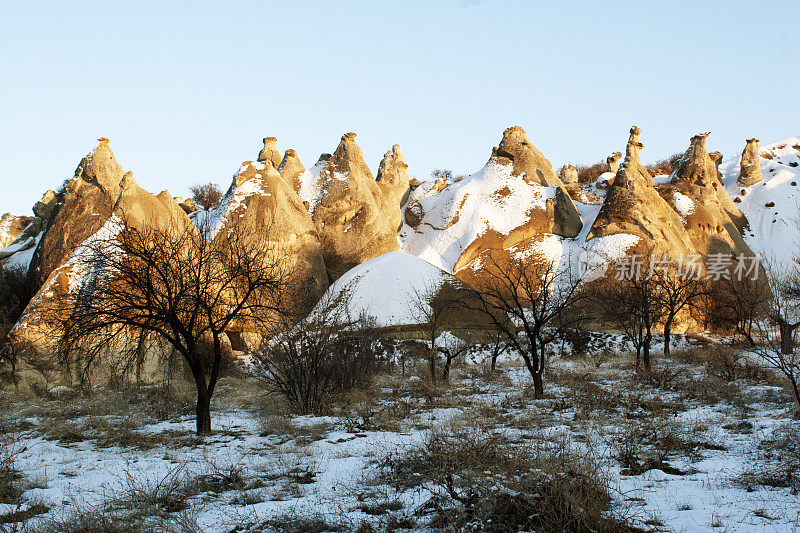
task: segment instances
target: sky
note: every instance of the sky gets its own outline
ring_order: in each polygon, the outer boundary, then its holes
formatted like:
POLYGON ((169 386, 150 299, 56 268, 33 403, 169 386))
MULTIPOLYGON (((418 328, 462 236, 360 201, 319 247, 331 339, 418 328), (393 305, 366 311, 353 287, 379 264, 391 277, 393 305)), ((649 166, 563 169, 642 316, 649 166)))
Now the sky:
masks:
POLYGON ((800 1, 530 2, 463 0, 442 1, 218 2, 87 2, 1 2, 0 13, 0 212, 26 214, 47 188, 57 189, 102 136, 109 138, 118 162, 152 193, 167 188, 174 196, 188 196, 188 186, 214 180, 225 190, 241 162, 256 158, 264 136, 277 136, 279 149, 295 148, 307 168, 324 152, 333 152, 342 134, 353 130, 373 173, 387 148, 400 143, 411 175, 424 178, 435 168, 451 169, 457 174, 479 171, 507 126, 520 125, 556 168, 565 163, 593 163, 624 147, 631 124, 642 127, 643 161, 654 161, 685 150, 693 134, 710 130, 709 149, 721 151, 726 158, 741 153, 747 138, 756 137, 767 143, 800 134, 800 1))

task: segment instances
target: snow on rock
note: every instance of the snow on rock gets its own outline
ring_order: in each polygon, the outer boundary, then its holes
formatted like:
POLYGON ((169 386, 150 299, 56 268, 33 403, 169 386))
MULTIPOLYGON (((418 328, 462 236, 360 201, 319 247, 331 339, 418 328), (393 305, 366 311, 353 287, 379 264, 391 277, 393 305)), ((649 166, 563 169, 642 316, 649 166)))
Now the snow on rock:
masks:
POLYGON ((451 273, 462 254, 469 245, 489 232, 507 236, 515 229, 529 223, 532 215, 546 209, 546 200, 555 197, 556 186, 545 187, 525 180, 523 176, 512 176, 512 166, 500 163, 494 157, 478 172, 438 190, 441 184, 437 182, 425 182, 413 191, 409 197, 407 210, 420 210, 424 215, 416 226, 410 224, 408 215, 398 236, 402 250, 418 257, 451 273))
POLYGON ((800 204, 800 137, 792 137, 760 147, 760 161, 763 181, 747 187, 742 187, 737 181, 740 175, 741 155, 723 161, 719 166, 724 186, 748 221, 749 227, 744 230, 743 235, 746 242, 754 252, 781 267, 789 266, 800 251, 800 215, 798 211, 800 204))
POLYGON ((689 197, 679 192, 675 191, 673 197, 674 205, 679 214, 684 217, 694 212, 695 204, 693 200, 689 197))
POLYGON ((439 268, 417 257, 400 251, 387 253, 357 265, 342 276, 330 287, 328 295, 335 295, 344 290, 350 290, 350 314, 355 317, 364 314, 375 318, 379 327, 405 325, 420 322, 419 314, 415 309, 416 294, 428 298, 434 295, 446 280, 454 278, 439 268))

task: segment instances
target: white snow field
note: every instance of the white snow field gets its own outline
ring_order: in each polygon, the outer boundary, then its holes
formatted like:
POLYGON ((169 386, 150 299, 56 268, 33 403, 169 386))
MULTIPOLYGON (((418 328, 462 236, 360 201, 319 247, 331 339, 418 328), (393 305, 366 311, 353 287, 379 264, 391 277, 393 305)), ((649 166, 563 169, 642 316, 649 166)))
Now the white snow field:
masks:
MULTIPOLYGON (((693 531, 784 531, 798 528, 800 504, 790 481, 779 479, 782 455, 779 435, 797 434, 800 424, 787 415, 793 408, 789 393, 774 380, 748 377, 726 380, 709 361, 709 349, 680 340, 670 359, 658 357, 652 377, 637 376, 619 336, 592 334, 587 355, 553 353, 544 399, 534 400, 527 371, 515 358, 504 358, 494 373, 488 371, 485 351, 472 351, 468 363, 457 361, 451 381, 432 390, 417 370, 380 376, 374 388, 334 408, 328 416, 293 416, 260 383, 246 377, 224 377, 213 403, 213 435, 201 441, 193 436, 194 421, 188 390, 169 401, 153 388, 115 391, 96 390, 93 396, 77 396, 64 390, 25 399, 3 396, 3 460, 20 474, 13 482, 19 493, 6 492, 0 508, 0 526, 29 511, 29 531, 76 531, 75 524, 112 522, 126 531, 353 531, 369 524, 375 531, 432 531, 437 510, 455 507, 444 488, 421 472, 393 478, 390 465, 417 452, 434 435, 457 428, 477 428, 490 438, 524 450, 559 442, 599 469, 612 499, 607 514, 625 518, 644 530, 693 531)), ((493 490, 502 495, 514 480, 498 479, 493 490)))

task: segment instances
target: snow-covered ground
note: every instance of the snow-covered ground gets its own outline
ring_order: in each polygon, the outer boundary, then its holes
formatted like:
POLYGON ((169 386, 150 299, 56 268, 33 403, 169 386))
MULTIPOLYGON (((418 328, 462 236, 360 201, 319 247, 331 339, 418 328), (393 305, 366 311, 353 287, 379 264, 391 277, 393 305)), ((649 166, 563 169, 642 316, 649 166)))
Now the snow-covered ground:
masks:
POLYGON ((777 430, 797 431, 791 398, 776 380, 748 377, 728 381, 718 376, 706 350, 682 342, 669 360, 657 356, 655 371, 650 377, 637 376, 618 336, 591 334, 591 356, 553 357, 543 399, 534 399, 525 367, 507 355, 493 375, 486 370, 485 353, 473 352, 470 364, 458 364, 449 383, 432 389, 420 373, 409 368, 404 378, 398 369, 377 379, 374 391, 341 404, 327 416, 291 416, 257 383, 245 378, 225 378, 215 396, 213 412, 214 435, 201 441, 194 438, 191 408, 176 400, 162 415, 153 397, 132 401, 129 393, 96 392, 95 396, 70 399, 62 389, 53 399, 3 398, 4 451, 22 477, 14 482, 22 494, 0 505, 0 523, 30 509, 30 530, 54 530, 76 520, 134 519, 156 531, 285 531, 300 524, 328 524, 329 530, 350 531, 367 522, 376 530, 426 530, 432 518, 430 500, 438 492, 428 482, 404 488, 388 481, 384 471, 387 457, 399 457, 425 442, 431 433, 454 422, 483 425, 493 434, 524 446, 544 434, 567 442, 591 456, 607 475, 615 515, 627 517, 643 528, 676 531, 785 531, 800 525, 800 502, 790 487, 768 487, 746 476, 764 455, 758 452, 777 430))
POLYGON ((328 293, 330 298, 344 290, 349 291, 349 312, 355 317, 363 315, 374 317, 379 327, 406 325, 420 322, 425 319, 419 315, 420 302, 426 302, 435 294, 447 279, 456 280, 451 275, 423 260, 401 251, 395 251, 377 257, 354 267, 333 283, 328 293))
POLYGON ((760 159, 763 181, 745 188, 736 183, 740 173, 741 155, 722 162, 720 168, 725 188, 749 222, 749 231, 745 231, 743 237, 753 251, 781 266, 789 265, 800 250, 800 138, 793 137, 763 146, 760 149, 760 159))

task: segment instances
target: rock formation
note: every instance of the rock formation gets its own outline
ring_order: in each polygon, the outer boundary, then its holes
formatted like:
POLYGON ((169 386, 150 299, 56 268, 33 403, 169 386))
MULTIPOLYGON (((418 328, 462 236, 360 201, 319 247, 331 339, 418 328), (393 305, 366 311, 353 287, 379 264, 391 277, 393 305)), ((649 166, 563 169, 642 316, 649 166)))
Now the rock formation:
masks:
POLYGON ((753 185, 762 181, 762 176, 759 149, 759 139, 752 138, 747 140, 747 143, 742 153, 740 170, 740 174, 737 183, 743 187, 748 187, 753 185))
POLYGON ((16 239, 32 221, 34 217, 26 216, 14 215, 10 213, 5 213, 0 218, 0 248, 4 248, 16 239))
POLYGON ((175 198, 175 200, 182 209, 188 214, 195 212, 198 208, 193 198, 189 198, 185 199, 181 198, 175 198))
POLYGON ((34 253, 30 266, 30 274, 37 286, 41 286, 54 270, 63 264, 76 247, 100 228, 110 216, 120 192, 120 185, 124 172, 122 168, 117 162, 106 138, 100 138, 98 147, 82 159, 75 172, 74 176, 65 183, 62 191, 58 193, 53 211, 47 220, 42 236, 34 253))
POLYGON ((281 162, 281 158, 280 153, 277 148, 277 137, 265 137, 263 140, 264 145, 258 156, 257 161, 262 162, 269 162, 273 167, 277 169, 281 162))
POLYGON ((364 160, 361 150, 355 142, 356 133, 346 133, 332 156, 320 172, 321 191, 318 202, 314 207, 312 216, 321 240, 323 254, 330 279, 336 279, 355 265, 387 252, 398 250, 397 233, 401 220, 399 198, 395 193, 376 182, 364 160))
POLYGON ((299 194, 303 183, 302 178, 306 171, 305 167, 303 166, 294 149, 287 149, 282 160, 277 168, 281 177, 299 194))
MULTIPOLYGON (((106 140, 100 138, 100 146, 82 161, 74 177, 65 184, 64 191, 57 196, 57 202, 48 218, 29 268, 29 275, 33 281, 44 278, 13 331, 13 340, 20 346, 25 348, 23 353, 26 364, 53 350, 53 344, 60 334, 48 315, 60 307, 59 301, 63 299, 91 274, 81 262, 80 244, 113 236, 120 228, 119 221, 124 218, 132 227, 145 231, 151 228, 170 231, 196 230, 185 212, 166 190, 156 196, 139 187, 131 172, 124 173, 115 160, 106 140)), ((77 376, 64 375, 68 383, 77 376)))
POLYGON ((577 183, 578 179, 578 172, 572 165, 566 164, 561 168, 560 175, 560 179, 565 185, 573 183, 577 183))
MULTIPOLYGON (((13 265, 17 268, 21 268, 27 271, 36 246, 38 243, 46 223, 56 203, 57 195, 52 190, 48 190, 32 209, 34 217, 12 217, 16 220, 28 220, 22 229, 17 233, 10 242, 6 242, 5 248, 0 249, 0 268, 13 265)), ((0 222, 0 232, 2 229, 2 222, 0 222)))
POLYGON ((641 163, 639 151, 643 148, 640 138, 641 131, 637 126, 633 126, 630 131, 625 158, 609 188, 602 206, 587 237, 587 241, 617 235, 631 235, 640 253, 657 253, 668 252, 672 257, 676 257, 693 253, 689 236, 679 215, 659 194, 654 187, 653 178, 641 163))
POLYGON ((546 187, 553 185, 557 187, 552 208, 554 213, 552 233, 564 237, 574 237, 580 232, 582 225, 580 217, 561 180, 557 177, 549 160, 530 142, 524 129, 518 126, 514 126, 505 130, 500 145, 493 150, 493 155, 510 160, 513 166, 512 175, 521 177, 530 183, 535 183, 546 187))
POLYGON ((619 169, 619 161, 622 157, 621 152, 615 152, 606 158, 606 164, 607 166, 606 171, 616 174, 619 169))
POLYGON ((731 253, 753 255, 743 239, 740 230, 746 221, 724 188, 719 178, 718 164, 721 157, 712 157, 707 151, 707 139, 709 132, 693 135, 688 149, 678 162, 671 175, 670 183, 673 187, 664 187, 659 190, 670 202, 681 215, 696 252, 704 256, 710 253, 731 253), (740 221, 741 226, 735 222, 740 221))
POLYGON ((399 145, 395 144, 392 149, 386 152, 379 166, 376 180, 385 191, 395 197, 401 207, 407 201, 410 189, 410 180, 407 171, 408 166, 405 162, 399 145))
POLYGON ((480 268, 482 254, 492 251, 507 255, 529 256, 547 239, 573 238, 580 232, 582 225, 578 212, 547 159, 528 139, 521 127, 505 129, 500 145, 492 151, 492 155, 484 168, 460 181, 448 184, 443 181, 424 182, 411 193, 404 212, 406 223, 401 232, 404 250, 420 257, 468 281, 480 268))
MULTIPOLYGON (((328 287, 328 279, 316 228, 296 191, 290 186, 268 162, 254 162, 248 161, 243 163, 217 209, 211 213, 211 237, 222 235, 235 226, 244 234, 267 244, 265 251, 286 262, 280 266, 290 275, 288 281, 290 289, 287 302, 297 311, 309 310, 328 287)), ((256 332, 231 331, 229 336, 235 349, 241 349, 242 343, 250 348, 245 333, 256 334, 256 332)))

